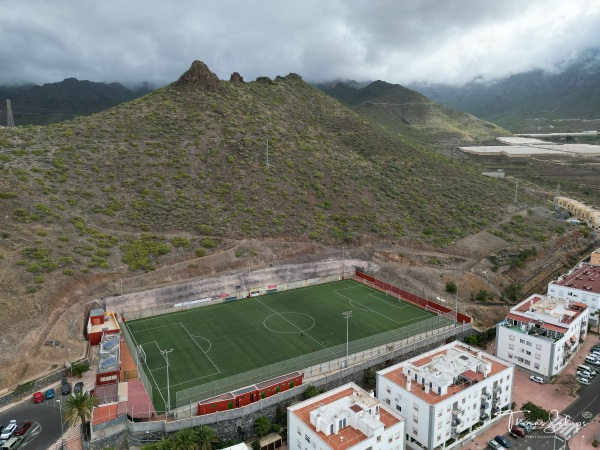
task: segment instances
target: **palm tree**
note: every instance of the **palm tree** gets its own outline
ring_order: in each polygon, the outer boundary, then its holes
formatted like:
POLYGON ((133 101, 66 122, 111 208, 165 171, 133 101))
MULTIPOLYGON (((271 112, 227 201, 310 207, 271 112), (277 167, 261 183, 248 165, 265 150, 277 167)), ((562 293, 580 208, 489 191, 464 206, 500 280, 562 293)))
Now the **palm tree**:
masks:
POLYGON ((64 412, 64 419, 72 425, 76 425, 79 421, 83 424, 91 418, 93 408, 96 404, 97 398, 87 392, 77 392, 72 397, 71 395, 65 403, 64 412))
POLYGON ((173 440, 173 447, 179 450, 197 450, 201 447, 197 440, 198 438, 196 433, 190 428, 184 428, 177 432, 173 440))
POLYGON ((173 446, 173 442, 169 437, 168 439, 164 437, 160 440, 160 441, 155 444, 154 445, 154 449, 157 450, 168 450, 177 448, 173 446))
POLYGON ((217 442, 216 436, 215 435, 213 429, 205 425, 204 425, 195 430, 197 447, 195 447, 199 450, 212 450, 213 444, 217 442))

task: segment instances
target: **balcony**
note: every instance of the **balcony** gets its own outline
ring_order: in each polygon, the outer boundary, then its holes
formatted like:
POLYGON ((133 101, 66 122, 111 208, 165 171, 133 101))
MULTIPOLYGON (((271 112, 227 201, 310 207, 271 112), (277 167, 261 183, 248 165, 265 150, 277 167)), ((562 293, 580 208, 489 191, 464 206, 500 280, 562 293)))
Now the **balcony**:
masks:
POLYGON ((482 403, 480 409, 484 410, 489 408, 489 403, 485 402, 486 403, 482 403))
POLYGON ((486 413, 482 413, 479 418, 481 420, 479 421, 484 421, 489 419, 490 416, 486 413))
POLYGON ((503 389, 499 386, 497 386, 493 388, 493 393, 497 393, 502 391, 500 390, 503 389))

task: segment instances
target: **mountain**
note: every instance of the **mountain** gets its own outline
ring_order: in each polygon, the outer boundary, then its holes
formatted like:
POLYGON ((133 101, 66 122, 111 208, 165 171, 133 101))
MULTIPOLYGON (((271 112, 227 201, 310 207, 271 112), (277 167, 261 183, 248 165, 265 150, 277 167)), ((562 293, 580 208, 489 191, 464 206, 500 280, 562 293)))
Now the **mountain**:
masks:
POLYGON ((423 95, 415 91, 396 84, 392 84, 382 81, 376 81, 362 88, 355 88, 344 83, 340 83, 329 89, 325 89, 326 93, 348 105, 358 113, 380 123, 389 129, 397 132, 418 142, 442 146, 479 142, 491 141, 497 136, 511 133, 493 124, 479 119, 469 114, 447 108, 429 99, 423 95))
POLYGON ((516 132, 554 131, 578 131, 590 129, 590 122, 573 122, 573 119, 599 120, 600 88, 600 50, 590 50, 576 60, 554 72, 548 72, 537 70, 516 74, 491 83, 485 83, 474 81, 463 86, 435 85, 416 85, 411 87, 425 95, 449 107, 468 112, 476 116, 499 124, 516 132))
MULTIPOLYGON (((13 86, 0 86, 0 99, 11 99, 11 108, 16 125, 39 124, 46 124, 69 120, 77 116, 86 115, 101 111, 144 95, 152 90, 151 86, 143 84, 136 89, 130 89, 118 83, 103 83, 87 81, 81 81, 74 78, 69 78, 57 83, 49 83, 42 86, 33 85, 13 86)), ((0 124, 6 124, 6 108, 4 104, 0 110, 0 124)))
MULTIPOLYGON (((127 281, 128 287, 137 288, 176 279, 168 272, 177 266, 186 277, 206 275, 211 266, 230 271, 252 259, 262 241, 279 242, 280 254, 288 258, 305 256, 295 245, 351 247, 367 254, 380 242, 417 243, 421 246, 444 246, 502 222, 514 209, 512 184, 481 176, 475 164, 446 158, 362 116, 294 75, 245 82, 235 72, 229 81, 220 80, 198 60, 178 81, 144 96, 98 113, 55 124, 0 129, 0 324, 2 345, 14 353, 1 352, 0 363, 14 368, 0 373, 0 388, 25 373, 34 374, 67 357, 65 351, 43 347, 44 339, 79 339, 84 307, 93 307, 93 300, 113 293, 127 281), (157 269, 154 279, 139 272, 157 269)), ((540 203, 523 188, 518 195, 521 208, 540 203)), ((553 228, 539 228, 548 237, 561 233, 553 228)))

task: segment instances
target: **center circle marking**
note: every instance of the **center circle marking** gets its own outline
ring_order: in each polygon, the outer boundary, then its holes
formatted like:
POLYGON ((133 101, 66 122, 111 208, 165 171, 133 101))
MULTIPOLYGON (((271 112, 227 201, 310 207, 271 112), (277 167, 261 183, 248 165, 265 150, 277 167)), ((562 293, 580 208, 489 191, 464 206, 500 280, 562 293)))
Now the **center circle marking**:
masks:
MULTIPOLYGON (((263 324, 267 329, 271 331, 276 333, 291 334, 295 334, 308 331, 313 328, 317 324, 314 318, 308 314, 296 312, 283 312, 281 313, 276 313, 268 316, 264 319, 263 324), (274 317, 281 317, 287 322, 292 322, 288 325, 295 328, 293 331, 284 331, 275 329, 271 327, 267 324, 268 320, 274 317), (313 323, 309 326, 305 325, 305 328, 298 327, 294 324, 294 320, 291 318, 286 318, 290 315, 303 316, 309 319, 313 323)), ((304 321, 307 319, 301 319, 304 321)))

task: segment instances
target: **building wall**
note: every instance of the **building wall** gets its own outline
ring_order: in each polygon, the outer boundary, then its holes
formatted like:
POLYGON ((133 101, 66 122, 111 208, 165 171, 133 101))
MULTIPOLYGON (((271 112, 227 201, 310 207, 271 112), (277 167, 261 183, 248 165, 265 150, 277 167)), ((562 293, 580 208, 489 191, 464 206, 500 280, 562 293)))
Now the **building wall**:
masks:
MULTIPOLYGON (((481 392, 485 387, 491 395, 493 385, 496 380, 502 388, 499 409, 510 404, 512 400, 513 366, 487 378, 460 392, 438 403, 431 405, 412 391, 416 389, 423 389, 420 385, 413 383, 410 392, 378 373, 377 378, 377 398, 403 416, 406 420, 405 430, 407 443, 413 438, 427 448, 435 448, 452 438, 452 414, 454 403, 458 402, 458 407, 464 411, 459 417, 463 422, 457 426, 457 432, 460 433, 468 429, 473 425, 479 422, 481 403, 482 405, 481 392)), ((487 411, 489 417, 488 421, 492 419, 490 399, 487 411)))
POLYGON ((599 309, 600 309, 600 293, 595 293, 593 292, 566 286, 562 286, 553 281, 548 284, 548 296, 560 299, 572 301, 580 301, 586 303, 592 312, 592 313, 599 309))
POLYGON ((521 331, 514 330, 498 324, 496 336, 496 356, 504 360, 546 377, 550 377, 552 373, 552 367, 551 360, 553 353, 553 343, 537 337, 528 335, 521 331), (527 356, 527 352, 532 353, 527 356))

